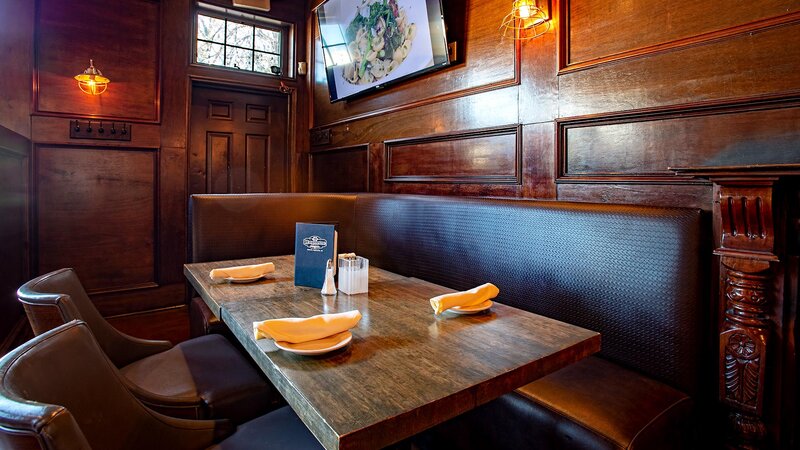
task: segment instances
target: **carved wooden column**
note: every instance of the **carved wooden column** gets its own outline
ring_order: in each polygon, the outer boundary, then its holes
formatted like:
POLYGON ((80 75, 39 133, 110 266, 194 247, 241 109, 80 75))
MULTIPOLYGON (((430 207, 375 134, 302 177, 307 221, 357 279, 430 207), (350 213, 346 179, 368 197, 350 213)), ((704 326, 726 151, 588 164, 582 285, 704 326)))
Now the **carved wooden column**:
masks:
POLYGON ((794 399, 781 399, 781 392, 794 390, 795 380, 782 380, 783 367, 796 364, 793 345, 786 346, 786 331, 793 331, 794 318, 784 317, 784 276, 781 258, 785 255, 785 213, 782 209, 786 203, 780 189, 783 178, 800 175, 800 167, 790 166, 760 167, 735 167, 674 169, 679 175, 692 175, 709 179, 714 185, 713 207, 716 244, 715 255, 719 256, 721 265, 719 276, 721 314, 719 318, 718 395, 727 416, 726 442, 733 448, 754 449, 787 447, 788 443, 782 441, 781 427, 793 427, 794 415, 794 409, 785 407, 784 402, 794 399))
POLYGON ((719 344, 719 399, 730 408, 729 424, 736 443, 743 447, 759 447, 768 433, 763 418, 768 350, 771 339, 771 320, 769 316, 773 297, 773 278, 772 263, 779 261, 775 251, 775 232, 772 207, 775 178, 767 179, 744 179, 712 178, 715 184, 714 212, 721 228, 720 245, 714 253, 721 257, 722 300, 724 307, 724 316, 720 327, 719 344))

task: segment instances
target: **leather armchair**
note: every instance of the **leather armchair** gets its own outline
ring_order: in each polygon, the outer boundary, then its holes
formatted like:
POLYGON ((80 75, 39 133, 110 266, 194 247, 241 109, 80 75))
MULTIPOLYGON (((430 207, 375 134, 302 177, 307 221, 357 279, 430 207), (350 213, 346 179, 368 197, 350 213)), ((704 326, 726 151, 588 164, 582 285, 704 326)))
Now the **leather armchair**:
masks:
POLYGON ((228 420, 188 420, 165 416, 146 407, 131 394, 121 373, 105 355, 86 323, 73 321, 43 333, 0 359, 0 448, 64 450, 191 449, 233 450, 251 448, 254 444, 266 449, 322 449, 320 445, 289 407, 284 407, 242 425, 238 429, 228 420))
POLYGON ((228 341, 219 335, 209 335, 183 342, 175 346, 166 341, 143 340, 119 332, 104 319, 89 298, 73 269, 62 269, 41 276, 23 285, 17 293, 34 331, 38 335, 72 320, 85 320, 105 354, 120 371, 129 390, 146 405, 167 415, 192 419, 227 418, 241 423, 278 406, 282 401, 280 395, 228 341))

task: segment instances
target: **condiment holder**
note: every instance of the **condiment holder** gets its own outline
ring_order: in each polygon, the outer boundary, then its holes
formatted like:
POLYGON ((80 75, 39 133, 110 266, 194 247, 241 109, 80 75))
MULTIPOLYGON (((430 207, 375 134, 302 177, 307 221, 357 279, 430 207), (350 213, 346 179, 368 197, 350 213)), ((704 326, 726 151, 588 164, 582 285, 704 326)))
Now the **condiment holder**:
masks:
POLYGON ((339 258, 338 265, 338 290, 348 295, 364 293, 368 292, 369 266, 369 260, 359 256, 344 256, 339 258))

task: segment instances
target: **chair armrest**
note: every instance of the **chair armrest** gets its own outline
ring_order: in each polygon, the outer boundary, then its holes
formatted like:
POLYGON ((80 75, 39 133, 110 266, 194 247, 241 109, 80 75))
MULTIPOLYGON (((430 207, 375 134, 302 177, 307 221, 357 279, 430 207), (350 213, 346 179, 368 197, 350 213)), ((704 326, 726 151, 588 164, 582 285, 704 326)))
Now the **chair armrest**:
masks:
MULTIPOLYGON (((5 438, 15 438, 9 442, 15 443, 26 442, 43 442, 47 448, 55 442, 68 443, 69 447, 62 447, 66 450, 90 450, 90 446, 73 417, 65 407, 30 401, 14 397, 5 391, 6 398, 0 399, 0 420, 3 424, 5 438)), ((0 444, 4 443, 4 439, 0 439, 0 444)))
POLYGON ((113 356, 114 363, 119 367, 124 367, 124 366, 152 355, 166 351, 174 346, 171 342, 163 340, 151 340, 134 337, 118 331, 116 333, 109 336, 109 344, 110 348, 106 351, 113 356))
POLYGON ((189 420, 167 416, 151 410, 151 416, 162 425, 159 429, 159 445, 163 448, 205 448, 226 438, 236 431, 236 425, 228 419, 216 420, 189 420))
POLYGON ((203 399, 199 397, 189 398, 182 398, 160 395, 143 389, 124 376, 121 377, 130 392, 142 403, 152 410, 172 418, 179 418, 195 420, 207 418, 209 413, 208 408, 203 399))
POLYGON ((108 356, 118 367, 122 367, 135 361, 170 349, 173 345, 167 341, 140 339, 120 332, 101 317, 99 313, 93 310, 90 314, 96 317, 86 317, 81 313, 70 295, 62 294, 36 293, 20 289, 18 296, 25 310, 34 332, 37 335, 73 320, 85 320, 91 324, 93 332, 108 356))

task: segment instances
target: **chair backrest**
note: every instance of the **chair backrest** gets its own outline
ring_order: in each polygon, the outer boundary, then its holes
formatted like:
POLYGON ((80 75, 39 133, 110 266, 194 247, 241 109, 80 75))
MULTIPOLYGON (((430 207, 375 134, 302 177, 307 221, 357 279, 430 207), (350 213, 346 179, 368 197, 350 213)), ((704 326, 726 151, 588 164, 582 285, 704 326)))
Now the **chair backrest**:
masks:
POLYGON ((109 450, 144 448, 200 448, 211 444, 215 437, 214 421, 188 421, 166 417, 152 411, 140 403, 127 389, 118 370, 104 354, 84 322, 73 321, 41 334, 0 359, 0 448, 37 448, 53 450, 82 450, 91 448, 109 450), (194 429, 198 423, 205 425, 203 430, 194 429))
POLYGON ((34 332, 37 335, 73 320, 81 320, 87 323, 98 342, 110 359, 120 368, 142 357, 141 351, 135 347, 135 339, 118 331, 102 317, 87 294, 74 270, 70 268, 65 268, 39 276, 20 287, 17 293, 18 298, 23 305, 27 316, 34 332))

